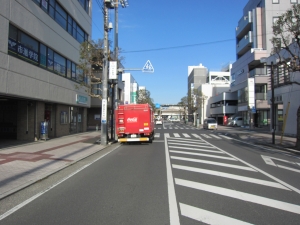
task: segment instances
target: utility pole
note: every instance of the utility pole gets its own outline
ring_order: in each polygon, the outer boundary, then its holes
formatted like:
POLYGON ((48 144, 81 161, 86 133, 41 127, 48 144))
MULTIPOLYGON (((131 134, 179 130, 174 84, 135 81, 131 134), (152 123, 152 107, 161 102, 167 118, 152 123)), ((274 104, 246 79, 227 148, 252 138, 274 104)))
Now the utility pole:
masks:
POLYGON ((106 4, 109 4, 104 1, 104 56, 103 63, 102 84, 102 104, 101 111, 102 109, 101 116, 101 145, 107 145, 107 133, 108 135, 107 128, 107 93, 108 87, 107 89, 108 83, 108 77, 107 79, 108 71, 108 55, 109 51, 108 40, 108 33, 109 29, 108 20, 108 5, 106 4))
POLYGON ((272 144, 275 144, 275 129, 276 131, 275 118, 276 114, 275 112, 274 89, 274 75, 273 60, 271 63, 271 96, 272 112, 272 144))
MULTIPOLYGON (((115 7, 115 21, 114 40, 114 51, 115 59, 117 62, 117 67, 118 69, 120 64, 118 61, 118 0, 115 0, 114 9, 115 7)), ((117 109, 118 101, 118 81, 119 73, 117 69, 117 78, 115 82, 113 82, 113 88, 112 92, 114 97, 112 97, 112 118, 114 118, 114 109, 117 109)), ((117 139, 116 133, 114 120, 112 120, 112 124, 111 137, 113 140, 117 139)))

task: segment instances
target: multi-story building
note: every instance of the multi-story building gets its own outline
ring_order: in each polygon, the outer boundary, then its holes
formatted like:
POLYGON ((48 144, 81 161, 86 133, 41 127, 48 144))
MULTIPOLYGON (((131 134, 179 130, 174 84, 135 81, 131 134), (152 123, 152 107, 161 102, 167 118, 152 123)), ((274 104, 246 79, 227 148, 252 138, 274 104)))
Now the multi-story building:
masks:
POLYGON ((243 118, 244 125, 265 126, 270 126, 270 106, 268 105, 267 92, 270 88, 270 79, 266 72, 266 68, 264 64, 260 62, 260 58, 269 56, 273 46, 270 41, 273 33, 272 28, 273 22, 293 4, 298 2, 289 0, 249 0, 243 10, 243 14, 236 28, 236 61, 233 63, 231 73, 231 92, 236 92, 238 97, 238 112, 243 118))
POLYGON ((194 107, 196 107, 196 100, 194 97, 194 90, 197 90, 198 88, 201 84, 205 84, 207 81, 207 77, 208 69, 205 67, 200 63, 199 66, 188 66, 188 98, 190 99, 194 99, 193 106, 190 106, 188 110, 189 115, 190 114, 194 113, 192 109, 194 107))
POLYGON ((227 116, 233 112, 232 106, 235 102, 234 99, 228 97, 233 95, 224 95, 224 93, 229 91, 230 87, 230 74, 231 64, 228 64, 221 69, 221 71, 208 71, 207 76, 207 83, 201 84, 198 88, 198 93, 199 95, 197 104, 198 106, 197 112, 200 125, 203 124, 204 119, 208 117, 213 117, 217 119, 219 124, 223 123, 224 116, 227 116))
POLYGON ((40 134, 45 132, 45 126, 41 126, 41 122, 48 122, 48 138, 56 137, 85 131, 87 122, 87 110, 90 106, 90 98, 79 84, 84 78, 81 70, 76 67, 79 61, 79 48, 81 43, 89 39, 91 32, 91 0, 75 0, 71 1, 59 0, 2 0, 0 10, 0 28, 1 32, 0 49, 0 138, 10 138, 20 140, 34 141, 40 138, 40 134))
POLYGON ((130 73, 123 73, 122 76, 122 80, 124 84, 124 104, 136 104, 137 102, 137 93, 139 89, 139 85, 138 84, 134 78, 130 73))

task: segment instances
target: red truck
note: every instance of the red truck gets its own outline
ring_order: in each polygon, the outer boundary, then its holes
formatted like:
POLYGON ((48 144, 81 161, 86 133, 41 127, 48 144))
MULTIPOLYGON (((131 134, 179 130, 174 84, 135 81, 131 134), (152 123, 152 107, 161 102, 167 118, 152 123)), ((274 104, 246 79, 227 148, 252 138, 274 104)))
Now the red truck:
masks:
POLYGON ((115 121, 116 133, 118 137, 118 142, 147 142, 151 143, 154 138, 154 112, 152 108, 149 104, 127 104, 125 105, 119 105, 115 112, 115 121))

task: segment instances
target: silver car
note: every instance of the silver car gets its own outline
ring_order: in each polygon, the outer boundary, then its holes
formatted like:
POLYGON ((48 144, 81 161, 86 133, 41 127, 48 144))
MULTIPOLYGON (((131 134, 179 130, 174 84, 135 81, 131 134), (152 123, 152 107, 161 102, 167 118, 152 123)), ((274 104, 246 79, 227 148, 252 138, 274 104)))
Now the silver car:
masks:
POLYGON ((216 120, 213 118, 208 118, 204 120, 203 127, 205 129, 212 129, 217 130, 218 125, 216 120))

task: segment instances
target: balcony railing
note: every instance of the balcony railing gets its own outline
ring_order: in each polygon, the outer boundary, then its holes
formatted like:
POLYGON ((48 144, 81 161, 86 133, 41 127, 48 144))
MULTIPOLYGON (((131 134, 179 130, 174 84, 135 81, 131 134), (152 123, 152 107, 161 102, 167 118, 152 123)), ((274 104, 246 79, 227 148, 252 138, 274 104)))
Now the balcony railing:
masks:
POLYGON ((255 93, 255 99, 258 100, 267 100, 267 93, 255 93))
POLYGON ((249 72, 249 77, 254 77, 256 75, 266 75, 266 71, 265 68, 258 68, 254 69, 250 71, 249 72))
POLYGON ((237 45, 236 51, 238 55, 239 54, 242 52, 249 51, 247 50, 251 49, 252 44, 253 40, 252 35, 252 31, 249 31, 239 42, 237 45))
POLYGON ((247 15, 242 17, 239 21, 238 23, 238 27, 236 27, 236 37, 240 37, 238 36, 242 35, 243 31, 246 32, 251 28, 252 18, 252 14, 250 10, 247 15))

